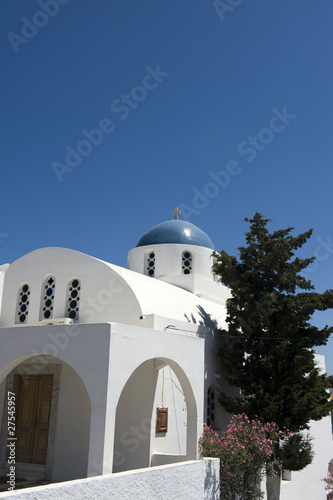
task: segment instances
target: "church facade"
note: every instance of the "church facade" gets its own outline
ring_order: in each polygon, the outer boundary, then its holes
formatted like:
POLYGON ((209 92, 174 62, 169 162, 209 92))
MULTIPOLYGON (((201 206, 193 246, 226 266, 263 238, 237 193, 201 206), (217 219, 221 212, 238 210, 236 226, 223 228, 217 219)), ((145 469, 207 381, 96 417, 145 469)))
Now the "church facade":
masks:
MULTIPOLYGON (((198 459, 198 442, 205 421, 218 430, 225 429, 230 417, 217 404, 218 389, 225 388, 225 382, 216 359, 219 342, 216 330, 225 327, 225 304, 230 292, 211 273, 213 243, 205 233, 191 223, 179 220, 176 209, 174 219, 159 224, 146 233, 129 253, 127 270, 76 251, 60 248, 46 248, 33 251, 14 262, 0 266, 0 469, 8 470, 11 450, 8 446, 11 426, 9 416, 15 405, 15 449, 16 472, 22 477, 61 481, 198 459)), ((330 417, 314 425, 317 452, 313 467, 294 475, 282 489, 282 499, 295 498, 295 489, 304 486, 311 470, 319 488, 324 491, 318 479, 326 475, 327 464, 332 457, 332 438, 330 417)))

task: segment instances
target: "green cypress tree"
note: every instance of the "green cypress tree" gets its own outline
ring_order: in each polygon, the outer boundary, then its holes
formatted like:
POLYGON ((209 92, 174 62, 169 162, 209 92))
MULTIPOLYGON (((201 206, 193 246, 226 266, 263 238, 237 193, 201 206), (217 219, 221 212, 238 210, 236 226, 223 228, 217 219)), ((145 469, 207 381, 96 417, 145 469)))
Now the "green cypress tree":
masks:
POLYGON ((239 389, 238 394, 233 397, 222 392, 220 402, 225 409, 232 414, 245 412, 250 418, 258 418, 262 421, 277 423, 280 428, 286 427, 293 433, 308 429, 309 420, 319 420, 333 411, 333 402, 329 401, 327 389, 330 385, 327 375, 320 372, 315 362, 313 347, 326 344, 333 328, 326 326, 320 329, 310 323, 311 317, 316 310, 322 311, 333 308, 333 290, 328 290, 323 293, 316 293, 312 284, 300 274, 315 258, 303 259, 295 257, 295 252, 311 237, 312 229, 296 237, 291 235, 292 228, 269 232, 266 225, 270 221, 257 212, 252 219, 245 219, 250 225, 250 231, 246 233, 246 246, 239 248, 239 259, 224 252, 214 253, 215 261, 212 271, 219 276, 222 283, 230 288, 232 297, 227 301, 227 329, 221 332, 224 344, 218 354, 230 385, 239 389))

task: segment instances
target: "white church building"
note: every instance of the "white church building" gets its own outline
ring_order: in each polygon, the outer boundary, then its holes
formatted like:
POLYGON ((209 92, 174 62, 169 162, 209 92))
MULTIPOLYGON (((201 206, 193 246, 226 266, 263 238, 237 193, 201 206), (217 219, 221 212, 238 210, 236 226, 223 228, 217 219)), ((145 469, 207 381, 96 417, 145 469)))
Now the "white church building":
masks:
MULTIPOLYGON (((73 250, 61 248, 45 248, 33 251, 12 263, 0 266, 0 467, 3 475, 9 466, 10 450, 7 446, 10 424, 8 416, 14 401, 16 407, 15 454, 17 476, 29 478, 33 477, 58 482, 198 459, 198 442, 205 422, 217 429, 225 429, 230 418, 217 403, 218 390, 226 387, 216 355, 219 345, 216 329, 225 327, 225 303, 230 294, 211 272, 214 246, 209 236, 193 224, 179 219, 177 208, 173 219, 159 224, 148 231, 128 254, 127 270, 73 250)), ((316 500, 327 498, 320 478, 326 476, 328 463, 333 457, 331 419, 327 418, 313 424, 311 432, 315 439, 315 457, 312 465, 305 470, 291 475, 282 485, 281 500, 301 498, 316 500)))

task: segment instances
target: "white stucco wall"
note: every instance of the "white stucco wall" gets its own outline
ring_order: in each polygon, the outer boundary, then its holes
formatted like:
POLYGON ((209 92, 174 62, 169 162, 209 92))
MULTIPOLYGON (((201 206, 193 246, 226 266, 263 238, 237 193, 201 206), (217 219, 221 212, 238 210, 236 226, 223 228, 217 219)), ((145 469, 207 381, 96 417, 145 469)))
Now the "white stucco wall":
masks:
MULTIPOLYGON (((308 500, 326 500, 325 484, 320 480, 327 476, 328 468, 328 464, 333 458, 332 423, 330 415, 318 421, 310 421, 310 427, 309 434, 313 439, 313 446, 314 456, 312 464, 301 471, 297 472, 291 472, 291 481, 283 481, 281 487, 281 500, 293 500, 296 498, 305 498, 308 500)), ((316 362, 321 371, 325 373, 325 357, 321 355, 315 355, 316 362)))
POLYGON ((170 276, 178 276, 182 274, 182 255, 185 250, 192 254, 192 269, 195 274, 199 276, 210 277, 213 281, 213 275, 211 271, 213 260, 212 254, 213 250, 205 247, 195 245, 175 244, 155 244, 155 245, 135 247, 128 252, 128 268, 142 274, 146 274, 144 269, 146 260, 146 255, 151 252, 155 252, 155 277, 170 276))
MULTIPOLYGON (((127 325, 106 323, 104 324, 57 326, 33 326, 0 328, 0 383, 20 365, 31 365, 32 372, 41 373, 37 365, 48 367, 48 363, 61 366, 58 404, 52 460, 48 479, 60 480, 111 473, 113 469, 113 449, 115 436, 122 460, 122 470, 150 466, 154 438, 145 419, 152 420, 155 410, 156 382, 160 369, 168 365, 175 374, 185 396, 187 408, 186 443, 186 459, 196 459, 198 439, 202 432, 203 416, 204 368, 204 339, 187 332, 159 331, 127 325), (147 431, 142 439, 136 437, 137 428, 142 429, 142 424, 147 431), (117 406, 119 410, 115 420, 117 406)), ((163 449, 165 453, 174 454, 178 445, 177 426, 181 426, 183 415, 177 412, 178 421, 171 426, 163 449)))
POLYGON ((152 421, 152 444, 151 449, 152 455, 157 454, 161 454, 186 455, 186 438, 187 416, 187 408, 185 396, 180 382, 170 366, 166 366, 159 371, 154 402, 154 409, 152 421), (155 434, 156 422, 156 407, 168 407, 168 432, 164 434, 155 434))
POLYGON ((113 472, 118 472, 126 470, 131 470, 150 466, 150 439, 154 397, 156 389, 157 372, 154 368, 154 360, 148 360, 136 369, 127 382, 123 390, 117 406, 115 429, 114 456, 113 472))
POLYGON ((90 400, 82 381, 72 369, 67 364, 63 364, 61 370, 59 396, 56 426, 52 476, 52 480, 56 481, 59 480, 63 481, 74 478, 81 478, 87 476, 87 471, 90 425, 90 400))
MULTIPOLYGON (((55 480, 63 480, 67 478, 83 477, 87 474, 88 444, 90 462, 102 463, 105 435, 105 424, 107 416, 106 403, 109 369, 110 324, 101 325, 47 326, 0 328, 0 382, 4 381, 14 368, 23 363, 27 364, 32 357, 36 363, 33 373, 40 374, 40 367, 48 366, 44 358, 52 356, 52 364, 61 364, 66 363, 68 367, 62 366, 63 370, 61 374, 58 410, 54 447, 54 455, 52 459, 52 467, 48 478, 55 480), (91 410, 91 418, 88 412, 88 405, 91 410)), ((101 473, 97 470, 95 474, 101 473)))
MULTIPOLYGON (((75 277, 81 280, 79 323, 91 323, 116 322, 140 326, 150 326, 143 317, 154 314, 165 318, 165 327, 172 319, 199 324, 203 322, 203 314, 217 320, 220 325, 224 327, 225 310, 223 305, 210 302, 178 287, 102 261, 76 251, 60 248, 44 248, 27 254, 10 265, 5 274, 2 312, 0 318, 0 327, 19 325, 24 326, 18 322, 17 305, 18 291, 23 283, 29 283, 30 287, 28 320, 24 325, 40 325, 41 291, 45 276, 54 275, 56 282, 53 309, 53 318, 63 318, 67 316, 66 304, 68 283, 75 277)), ((208 281, 217 291, 222 303, 228 297, 227 289, 220 284, 208 281)))
MULTIPOLYGON (((204 339, 192 336, 186 333, 162 332, 136 327, 129 327, 119 324, 112 324, 112 334, 110 354, 110 368, 108 395, 108 403, 111 412, 121 402, 126 412, 124 420, 118 419, 115 426, 111 418, 107 422, 106 439, 104 453, 104 460, 107 466, 103 473, 112 472, 113 448, 113 438, 117 435, 117 446, 120 459, 125 458, 121 466, 123 470, 129 469, 135 462, 141 446, 146 454, 146 444, 148 440, 135 436, 133 429, 139 428, 145 434, 147 418, 151 418, 156 409, 153 405, 155 396, 157 378, 159 369, 169 365, 176 374, 187 402, 187 459, 197 458, 198 448, 197 443, 202 432, 203 422, 204 361, 204 339), (137 384, 140 380, 148 384, 137 384), (124 395, 124 403, 120 401, 124 395)), ((178 438, 175 425, 167 437, 168 445, 166 449, 166 453, 175 453, 178 438)), ((150 454, 154 452, 152 439, 152 448, 150 454)))
POLYGON ((151 251, 155 252, 155 279, 169 283, 188 291, 198 296, 224 304, 229 295, 228 289, 224 286, 217 282, 212 272, 213 259, 212 254, 212 249, 194 245, 170 244, 159 244, 155 245, 132 248, 128 254, 128 268, 141 274, 146 275, 145 262, 146 264, 147 256, 151 251), (192 256, 192 265, 191 273, 187 275, 183 274, 182 265, 182 256, 184 251, 190 252, 192 256))
POLYGON ((283 481, 281 487, 281 500, 294 500, 297 498, 305 498, 308 500, 326 500, 325 484, 320 479, 327 476, 328 466, 329 461, 333 458, 333 451, 331 417, 329 416, 317 422, 311 422, 310 434, 314 439, 313 443, 315 455, 312 464, 301 471, 297 472, 291 471, 291 481, 283 481))
POLYGON ((174 465, 169 465, 136 471, 126 472, 115 474, 32 488, 5 493, 0 493, 0 499, 23 500, 78 500, 89 500, 93 499, 106 500, 154 500, 219 500, 219 459, 206 459, 201 461, 192 461, 174 465))
POLYGON ((0 326, 10 326, 18 323, 17 318, 17 301, 18 291, 21 285, 26 282, 30 284, 29 311, 27 325, 41 325, 40 314, 43 281, 47 275, 54 275, 56 281, 53 308, 53 318, 62 318, 67 316, 66 302, 68 283, 75 277, 81 280, 79 322, 84 323, 114 321, 123 321, 127 317, 127 323, 137 324, 142 313, 138 301, 130 287, 122 277, 106 263, 77 251, 59 248, 47 248, 34 251, 24 256, 11 264, 5 275, 2 313, 0 319, 0 326))

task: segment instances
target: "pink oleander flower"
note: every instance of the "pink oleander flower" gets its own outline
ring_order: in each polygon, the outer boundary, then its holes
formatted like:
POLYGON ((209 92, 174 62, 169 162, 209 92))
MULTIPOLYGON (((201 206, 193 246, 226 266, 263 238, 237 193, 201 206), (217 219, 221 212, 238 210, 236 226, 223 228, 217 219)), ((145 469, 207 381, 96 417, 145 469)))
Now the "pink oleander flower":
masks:
POLYGON ((289 431, 285 428, 282 432, 274 422, 262 424, 258 419, 252 421, 244 414, 234 415, 227 429, 221 437, 205 423, 203 434, 199 441, 202 456, 211 456, 220 458, 221 470, 221 484, 226 498, 232 494, 243 495, 245 490, 248 498, 252 500, 261 499, 262 495, 258 488, 260 478, 265 472, 265 464, 270 464, 267 471, 274 474, 281 469, 281 463, 274 458, 274 444, 288 435, 289 431))

